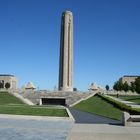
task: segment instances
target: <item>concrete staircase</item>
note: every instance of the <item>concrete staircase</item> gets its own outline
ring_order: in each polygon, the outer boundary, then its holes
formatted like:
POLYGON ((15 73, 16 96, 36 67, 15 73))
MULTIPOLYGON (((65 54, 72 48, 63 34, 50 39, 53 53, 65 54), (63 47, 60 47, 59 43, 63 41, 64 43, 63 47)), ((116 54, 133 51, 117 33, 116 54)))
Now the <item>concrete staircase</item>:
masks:
POLYGON ((88 92, 59 92, 61 91, 57 92, 55 91, 49 92, 51 91, 47 91, 43 90, 45 91, 28 91, 27 93, 27 91, 19 93, 22 96, 27 99, 28 99, 35 104, 39 104, 39 100, 40 98, 55 97, 62 97, 66 98, 66 104, 69 106, 74 105, 72 104, 78 103, 78 102, 88 98, 94 95, 94 93, 88 92))

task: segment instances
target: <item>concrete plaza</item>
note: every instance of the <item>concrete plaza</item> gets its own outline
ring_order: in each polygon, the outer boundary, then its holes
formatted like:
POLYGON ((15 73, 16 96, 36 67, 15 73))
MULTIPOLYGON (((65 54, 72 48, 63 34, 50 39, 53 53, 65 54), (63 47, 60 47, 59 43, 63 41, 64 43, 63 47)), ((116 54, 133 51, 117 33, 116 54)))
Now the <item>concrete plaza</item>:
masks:
POLYGON ((104 124, 75 124, 68 136, 67 140, 139 140, 140 138, 140 127, 127 127, 114 125, 104 124))
POLYGON ((75 123, 70 119, 66 119, 58 117, 43 117, 27 116, 23 116, 13 115, 13 118, 12 115, 0 115, 0 139, 3 140, 16 140, 14 139, 23 140, 130 140, 134 139, 135 140, 139 140, 140 136, 140 125, 133 127, 135 126, 128 127, 119 125, 103 124, 97 124, 91 123, 93 124, 87 124, 75 123))
POLYGON ((67 137, 69 132, 73 125, 73 122, 68 120, 63 119, 52 118, 54 117, 50 118, 43 119, 39 117, 28 117, 30 118, 24 117, 20 117, 20 115, 18 119, 17 115, 14 117, 6 117, 8 115, 5 115, 5 118, 1 114, 0 117, 0 140, 66 140, 67 137))

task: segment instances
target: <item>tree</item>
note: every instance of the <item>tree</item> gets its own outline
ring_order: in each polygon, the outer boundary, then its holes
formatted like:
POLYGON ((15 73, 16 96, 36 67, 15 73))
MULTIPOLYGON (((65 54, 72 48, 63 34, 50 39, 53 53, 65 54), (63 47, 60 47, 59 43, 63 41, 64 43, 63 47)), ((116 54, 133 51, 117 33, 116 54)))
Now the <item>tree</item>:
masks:
POLYGON ((115 82, 113 88, 114 90, 118 91, 117 84, 117 82, 115 82))
POLYGON ((77 91, 77 88, 75 87, 74 86, 73 91, 77 91))
POLYGON ((113 87, 113 89, 119 91, 123 90, 123 84, 121 80, 120 80, 116 82, 115 83, 113 87))
POLYGON ((109 89, 109 85, 105 85, 107 86, 105 87, 108 92, 109 89))
POLYGON ((126 93, 130 88, 127 82, 126 81, 123 85, 123 89, 126 93))
POLYGON ((121 80, 119 80, 118 83, 118 90, 121 91, 123 90, 123 84, 121 80))
POLYGON ((0 82, 0 89, 3 88, 4 88, 4 83, 2 82, 0 82))
POLYGON ((139 93, 140 93, 140 77, 137 77, 134 83, 136 88, 136 92, 139 93))
POLYGON ((8 89, 9 89, 11 85, 9 85, 11 84, 7 82, 5 85, 5 88, 8 89))
POLYGON ((135 82, 131 82, 130 90, 133 92, 137 91, 136 90, 136 87, 135 82))

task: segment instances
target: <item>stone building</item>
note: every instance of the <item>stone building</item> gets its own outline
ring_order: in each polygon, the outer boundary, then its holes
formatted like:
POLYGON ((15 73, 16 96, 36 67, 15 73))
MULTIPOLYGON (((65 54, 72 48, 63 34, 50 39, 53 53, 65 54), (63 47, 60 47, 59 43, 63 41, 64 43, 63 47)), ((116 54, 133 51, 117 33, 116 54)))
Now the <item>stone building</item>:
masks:
POLYGON ((133 83, 137 77, 140 77, 140 76, 128 76, 126 75, 120 78, 120 79, 122 82, 123 83, 127 82, 129 86, 130 85, 132 81, 133 83))
POLYGON ((18 82, 15 76, 13 75, 5 74, 1 74, 0 77, 0 83, 2 83, 3 87, 1 88, 5 88, 5 84, 8 83, 10 83, 10 89, 17 89, 17 82, 18 82))

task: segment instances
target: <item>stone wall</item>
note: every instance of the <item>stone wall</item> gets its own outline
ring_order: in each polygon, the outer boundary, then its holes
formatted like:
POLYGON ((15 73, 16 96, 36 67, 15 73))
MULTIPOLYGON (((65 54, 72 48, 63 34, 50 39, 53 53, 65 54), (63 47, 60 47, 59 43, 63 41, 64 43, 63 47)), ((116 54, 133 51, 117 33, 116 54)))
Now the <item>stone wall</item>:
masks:
POLYGON ((105 91, 107 90, 104 90, 100 91, 101 93, 113 95, 118 95, 116 94, 123 95, 140 95, 138 93, 130 91, 127 92, 123 91, 117 91, 113 90, 105 91))
POLYGON ((46 90, 42 91, 29 91, 23 90, 25 91, 20 90, 19 95, 20 93, 23 97, 28 99, 32 101, 33 103, 38 104, 39 104, 39 100, 42 98, 54 98, 52 97, 57 98, 57 97, 59 98, 61 97, 66 98, 66 104, 69 105, 70 105, 76 102, 81 99, 83 99, 91 95, 93 93, 88 92, 84 93, 85 92, 71 92, 55 91, 44 91, 46 90))

